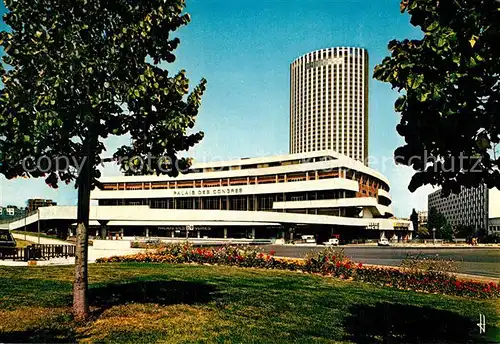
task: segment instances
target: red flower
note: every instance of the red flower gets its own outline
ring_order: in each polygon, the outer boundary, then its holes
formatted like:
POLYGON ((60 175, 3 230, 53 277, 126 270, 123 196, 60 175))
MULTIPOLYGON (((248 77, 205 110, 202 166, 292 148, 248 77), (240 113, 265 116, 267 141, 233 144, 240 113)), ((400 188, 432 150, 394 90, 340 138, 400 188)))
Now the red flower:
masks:
POLYGON ((273 256, 276 252, 273 250, 272 249, 269 253, 269 255, 273 256))
POLYGON ((358 266, 358 268, 362 268, 363 264, 361 263, 359 263, 358 266))
POLYGON ((336 265, 337 268, 339 268, 341 264, 340 262, 337 262, 336 265))

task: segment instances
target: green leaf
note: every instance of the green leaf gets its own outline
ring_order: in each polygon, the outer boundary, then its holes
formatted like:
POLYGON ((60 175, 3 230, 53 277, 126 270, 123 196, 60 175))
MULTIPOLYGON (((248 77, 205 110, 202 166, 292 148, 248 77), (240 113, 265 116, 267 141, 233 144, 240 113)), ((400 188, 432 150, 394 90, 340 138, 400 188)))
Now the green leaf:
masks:
POLYGON ((479 38, 475 35, 473 35, 469 41, 470 44, 472 48, 474 47, 478 39, 479 38))
POLYGON ((422 92, 420 95, 420 100, 421 102, 425 102, 428 98, 428 96, 432 93, 430 92, 422 92))
POLYGON ((402 112, 406 103, 406 96, 402 96, 398 98, 395 103, 395 111, 398 112, 402 112))
POLYGON ((427 31, 433 31, 438 28, 439 24, 439 22, 437 21, 435 21, 427 27, 427 31))
POLYGON ((417 75, 411 74, 408 79, 408 85, 411 89, 415 89, 419 87, 422 83, 424 80, 424 76, 423 74, 419 74, 417 75))
POLYGON ((437 46, 440 48, 444 47, 446 45, 447 41, 448 40, 444 37, 442 36, 440 37, 439 37, 437 46))

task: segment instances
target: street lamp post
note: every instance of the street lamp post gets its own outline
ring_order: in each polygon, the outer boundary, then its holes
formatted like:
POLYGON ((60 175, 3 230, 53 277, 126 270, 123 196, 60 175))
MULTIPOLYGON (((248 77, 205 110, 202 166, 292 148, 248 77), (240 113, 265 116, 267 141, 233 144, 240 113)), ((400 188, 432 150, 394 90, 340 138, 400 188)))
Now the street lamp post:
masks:
POLYGON ((26 238, 26 233, 27 221, 26 216, 27 218, 28 211, 27 213, 28 208, 26 206, 24 214, 24 240, 28 240, 26 238))
POLYGON ((195 228, 194 227, 193 225, 187 225, 186 228, 186 240, 190 239, 189 238, 189 231, 191 231, 195 228))
POLYGON ((37 209, 38 221, 38 244, 40 244, 40 208, 37 209))
POLYGON ((433 235, 433 244, 435 245, 436 244, 436 240, 435 236, 436 228, 434 228, 432 229, 433 235))

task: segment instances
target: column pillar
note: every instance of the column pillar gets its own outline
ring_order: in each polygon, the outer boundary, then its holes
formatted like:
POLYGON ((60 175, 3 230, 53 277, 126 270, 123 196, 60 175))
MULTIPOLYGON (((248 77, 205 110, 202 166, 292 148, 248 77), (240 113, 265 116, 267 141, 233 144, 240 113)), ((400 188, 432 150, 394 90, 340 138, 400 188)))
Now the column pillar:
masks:
POLYGON ((252 228, 252 236, 251 234, 252 239, 255 239, 255 228, 252 228))
POLYGON ((146 228, 145 231, 145 236, 148 237, 149 237, 149 228, 146 228))
POLYGON ((107 226, 108 221, 99 221, 100 226, 101 224, 100 231, 100 238, 104 240, 107 238, 108 231, 107 226))
POLYGON ((380 234, 380 239, 386 238, 385 237, 385 231, 381 231, 380 234))
POLYGON ((224 227, 224 238, 227 238, 227 232, 228 232, 226 227, 225 229, 224 227))
POLYGON ((63 223, 57 227, 57 237, 61 239, 62 240, 66 240, 68 236, 68 229, 70 225, 69 223, 63 223))
POLYGON ((197 238, 201 238, 201 233, 199 229, 197 232, 197 238))

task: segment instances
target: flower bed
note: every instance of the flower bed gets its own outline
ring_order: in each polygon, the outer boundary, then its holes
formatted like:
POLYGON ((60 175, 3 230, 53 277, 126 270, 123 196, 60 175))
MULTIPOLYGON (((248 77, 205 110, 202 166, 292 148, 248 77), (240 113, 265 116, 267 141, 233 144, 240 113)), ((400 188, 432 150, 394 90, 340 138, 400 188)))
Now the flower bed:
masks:
POLYGON ((302 259, 278 258, 274 256, 274 252, 266 253, 257 247, 241 246, 227 246, 203 248, 196 248, 186 242, 181 244, 169 244, 159 249, 132 255, 97 259, 97 263, 130 262, 183 263, 212 264, 297 271, 325 275, 343 279, 349 279, 362 281, 382 286, 390 286, 395 288, 434 293, 483 298, 495 298, 500 296, 500 286, 492 282, 488 283, 464 280, 458 280, 455 275, 441 271, 409 268, 397 268, 366 266, 354 262, 343 254, 342 250, 328 248, 318 253, 309 255, 302 259))

